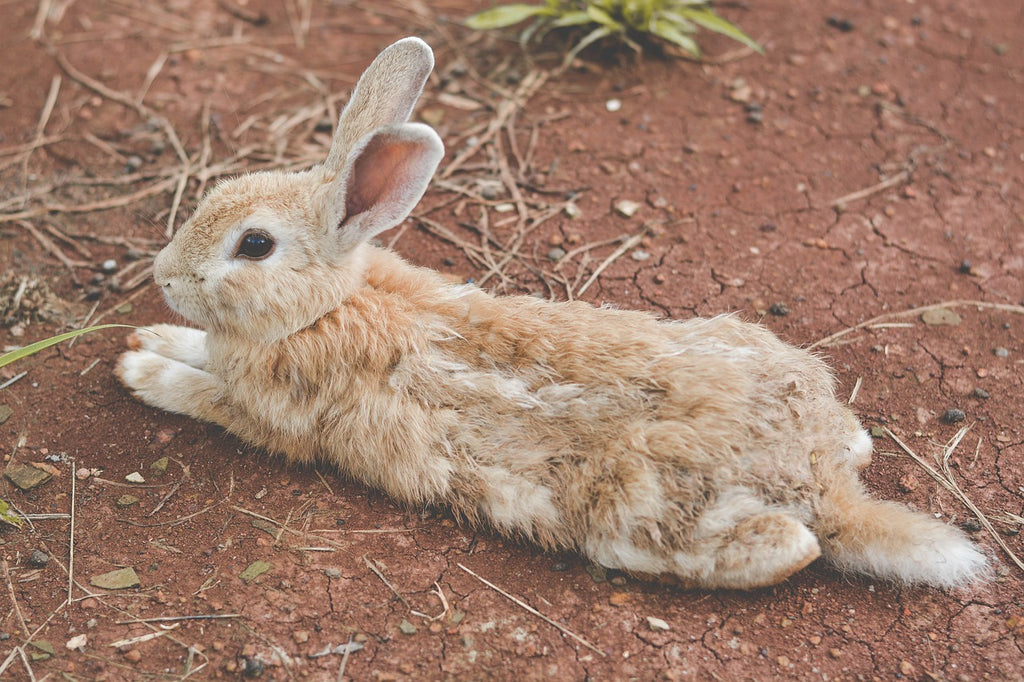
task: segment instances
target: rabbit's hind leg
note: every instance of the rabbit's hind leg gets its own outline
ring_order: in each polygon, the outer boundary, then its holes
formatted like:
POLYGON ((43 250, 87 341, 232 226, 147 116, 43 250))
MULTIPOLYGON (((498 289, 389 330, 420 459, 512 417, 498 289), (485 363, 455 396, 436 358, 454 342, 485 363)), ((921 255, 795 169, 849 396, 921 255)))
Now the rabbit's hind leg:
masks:
POLYGON ((821 550, 816 537, 798 518, 781 508, 769 506, 751 490, 739 487, 720 493, 716 500, 704 511, 696 527, 692 551, 676 553, 675 560, 680 578, 685 580, 692 567, 703 565, 707 568, 695 583, 707 588, 751 589, 776 584, 805 567, 821 555, 821 550))
POLYGON ((733 528, 710 540, 720 540, 714 548, 714 571, 702 582, 705 588, 752 589, 777 584, 808 565, 820 556, 821 550, 815 535, 802 523, 791 515, 781 511, 766 511, 742 519, 733 528))

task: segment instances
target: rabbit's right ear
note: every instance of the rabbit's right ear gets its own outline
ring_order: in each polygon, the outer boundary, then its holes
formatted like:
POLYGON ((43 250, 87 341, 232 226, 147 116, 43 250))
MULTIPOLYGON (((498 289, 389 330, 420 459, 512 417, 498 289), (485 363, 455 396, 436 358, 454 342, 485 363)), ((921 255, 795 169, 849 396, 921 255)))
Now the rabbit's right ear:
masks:
POLYGON ((434 65, 433 50, 423 41, 413 36, 394 43, 381 52, 362 75, 340 117, 328 156, 324 166, 331 173, 341 172, 352 150, 368 135, 378 129, 407 122, 434 65))

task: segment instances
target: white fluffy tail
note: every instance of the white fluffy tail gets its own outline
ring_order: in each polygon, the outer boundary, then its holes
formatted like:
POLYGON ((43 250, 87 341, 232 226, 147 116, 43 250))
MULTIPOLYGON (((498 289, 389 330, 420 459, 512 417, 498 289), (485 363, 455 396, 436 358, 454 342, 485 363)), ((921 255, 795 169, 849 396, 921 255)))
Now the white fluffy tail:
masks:
POLYGON ((825 508, 820 510, 818 533, 825 557, 840 568, 904 583, 923 583, 942 588, 954 588, 984 578, 987 572, 987 559, 960 530, 920 512, 915 512, 901 504, 869 498, 858 482, 855 489, 833 492, 825 502, 825 508))

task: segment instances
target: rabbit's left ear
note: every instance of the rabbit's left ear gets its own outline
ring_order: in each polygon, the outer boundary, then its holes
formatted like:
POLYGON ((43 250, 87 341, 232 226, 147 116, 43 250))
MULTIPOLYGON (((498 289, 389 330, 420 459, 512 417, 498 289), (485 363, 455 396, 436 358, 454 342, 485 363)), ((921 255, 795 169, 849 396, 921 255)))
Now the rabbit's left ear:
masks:
POLYGON ((432 49, 422 40, 411 37, 400 40, 383 50, 362 75, 340 117, 324 167, 330 172, 338 172, 354 148, 365 136, 381 127, 403 123, 408 120, 434 65, 432 49))
POLYGON ((351 151, 341 171, 325 188, 327 205, 322 213, 328 234, 338 234, 344 251, 403 221, 420 200, 444 154, 444 147, 437 133, 427 125, 416 123, 405 123, 381 128, 360 140, 351 151))

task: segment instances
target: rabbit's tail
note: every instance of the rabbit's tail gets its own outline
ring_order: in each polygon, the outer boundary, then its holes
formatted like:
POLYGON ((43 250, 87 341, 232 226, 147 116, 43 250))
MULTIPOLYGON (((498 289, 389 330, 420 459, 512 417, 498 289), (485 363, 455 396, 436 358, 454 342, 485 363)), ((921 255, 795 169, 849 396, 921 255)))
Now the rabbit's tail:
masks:
POLYGON ((923 583, 942 588, 951 588, 964 585, 986 575, 987 559, 960 530, 920 512, 914 511, 899 503, 879 500, 870 497, 851 469, 839 473, 829 486, 818 510, 817 534, 825 557, 839 568, 904 583, 923 583))

